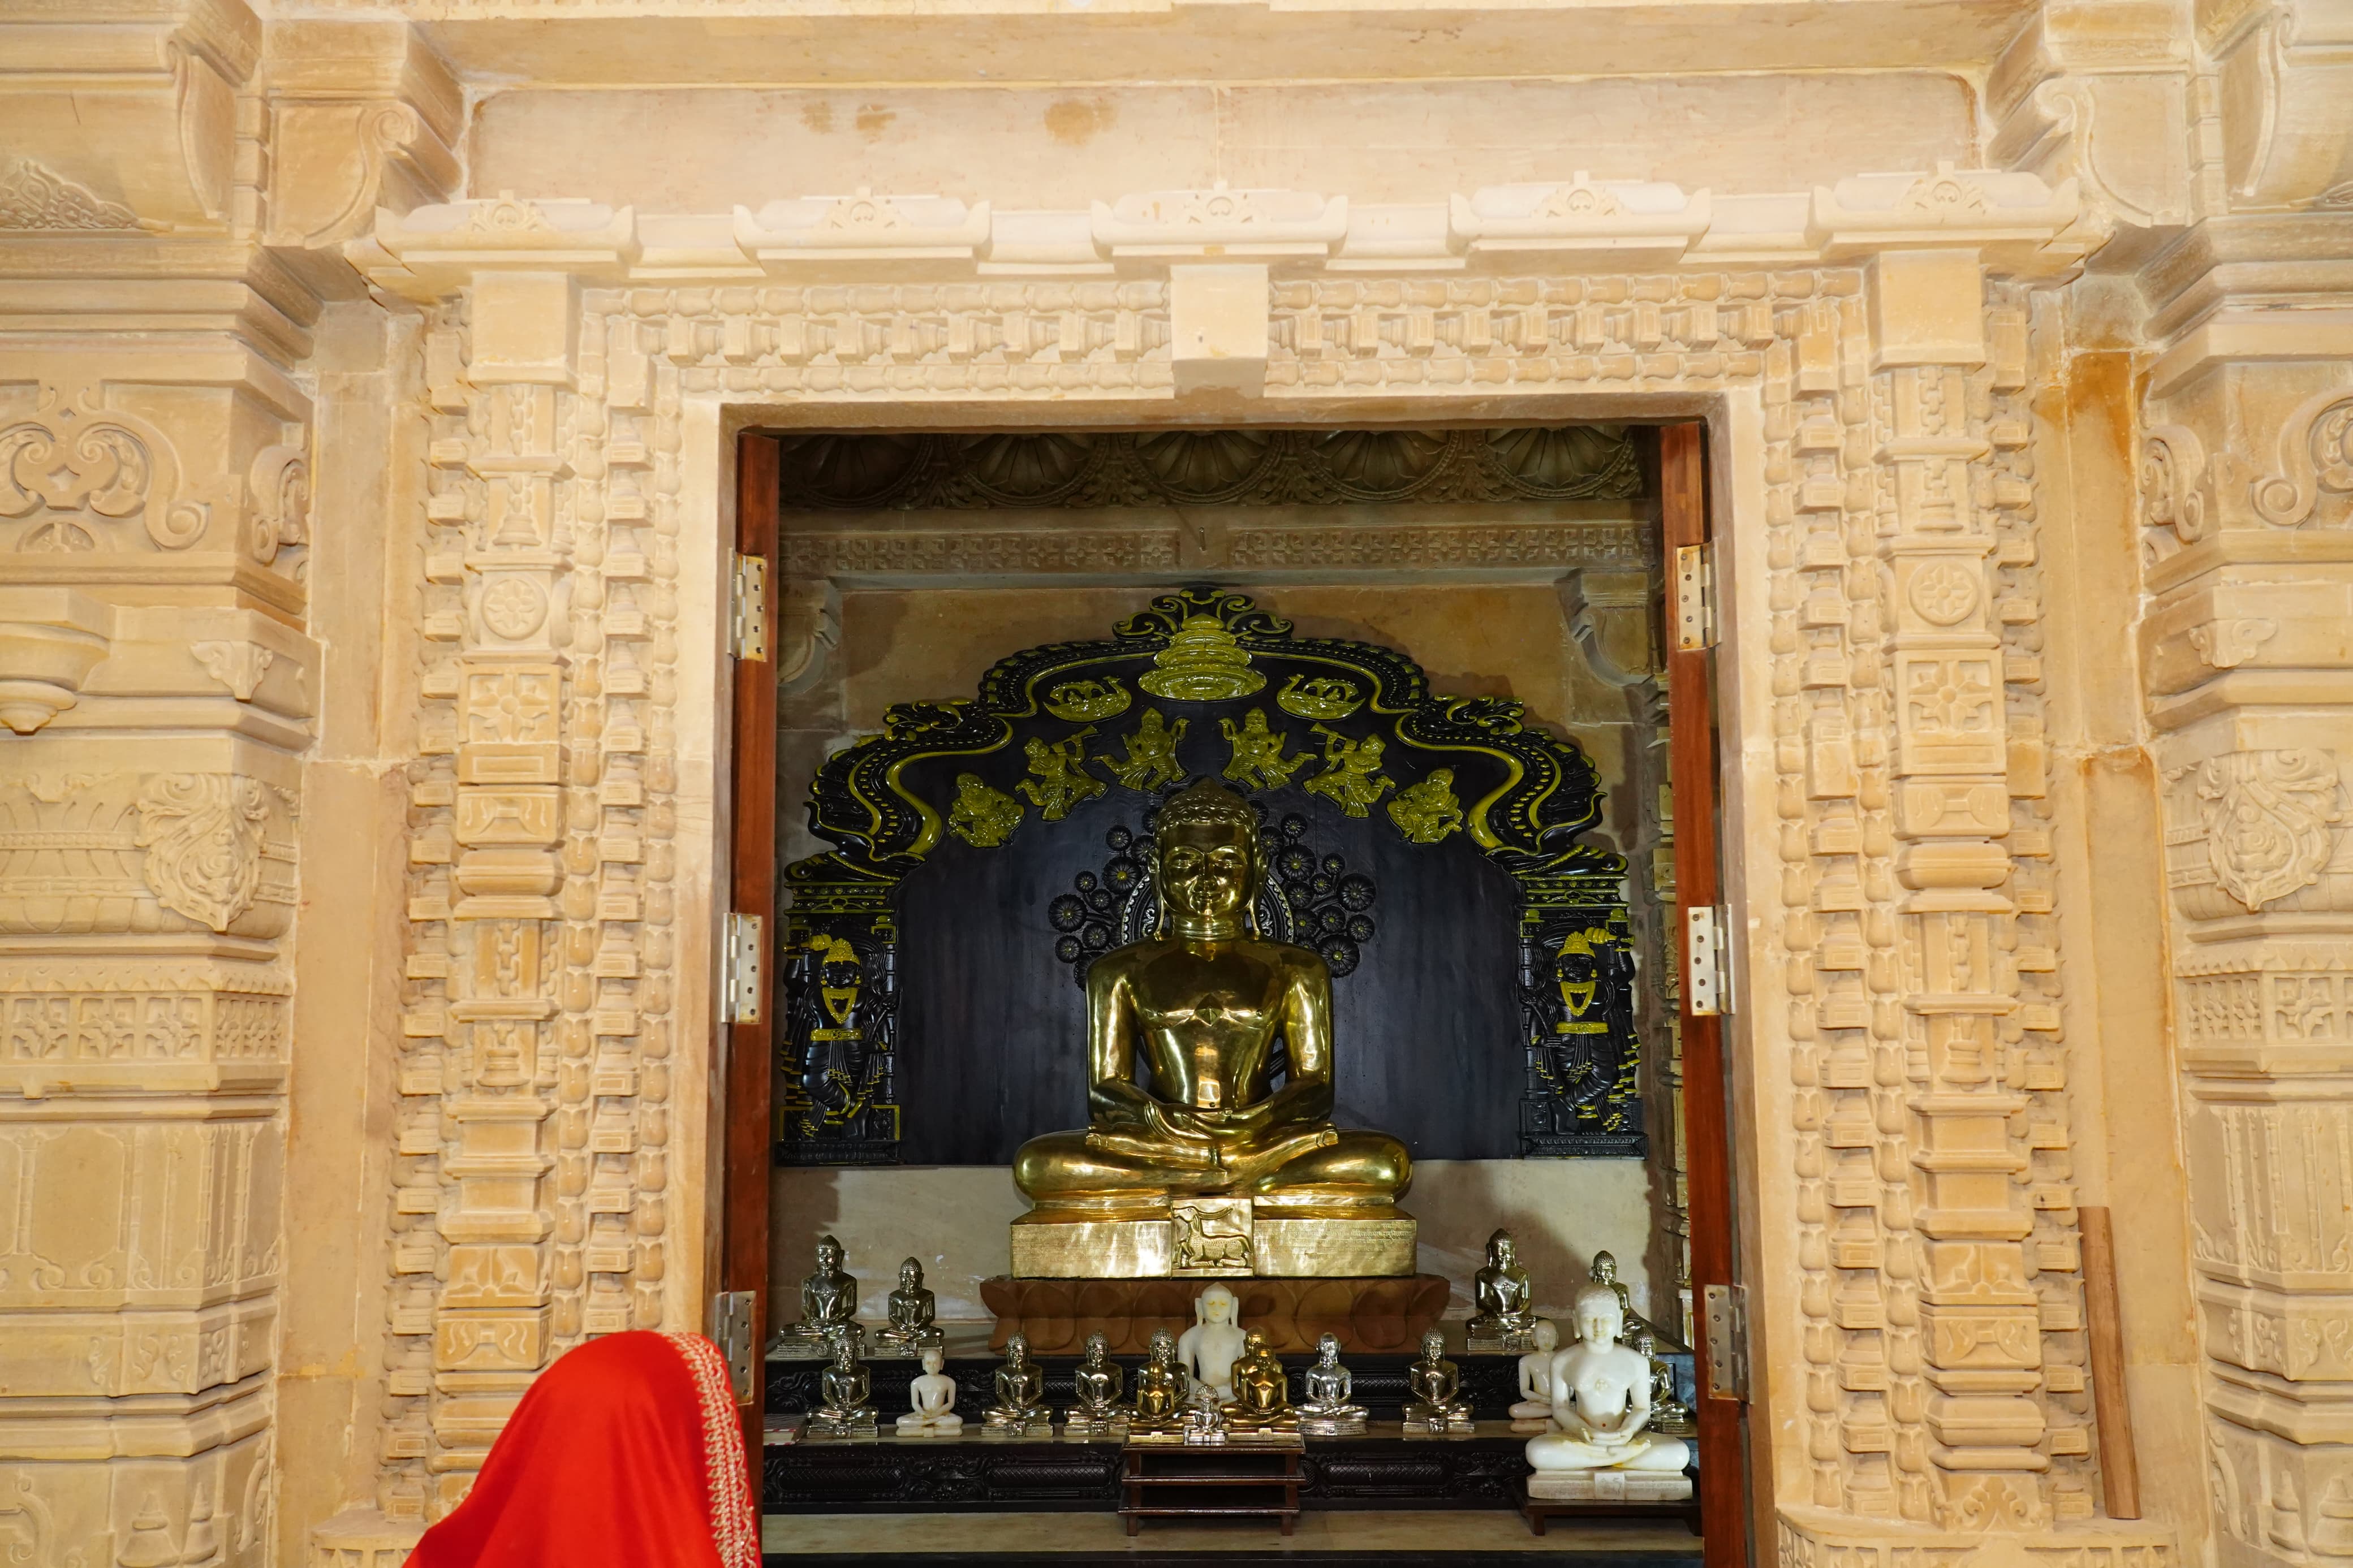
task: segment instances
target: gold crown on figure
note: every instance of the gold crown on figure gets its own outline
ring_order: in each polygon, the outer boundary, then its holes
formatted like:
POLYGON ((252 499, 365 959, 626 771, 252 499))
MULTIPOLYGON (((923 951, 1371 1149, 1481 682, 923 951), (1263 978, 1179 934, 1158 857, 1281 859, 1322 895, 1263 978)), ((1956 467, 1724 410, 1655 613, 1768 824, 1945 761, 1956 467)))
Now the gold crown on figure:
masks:
POLYGON ((1243 797, 1212 780, 1201 779, 1173 795, 1162 805, 1155 821, 1155 837, 1177 826, 1196 823, 1231 824, 1243 829, 1255 842, 1261 827, 1256 812, 1243 797))
POLYGON ((1149 694, 1175 700, 1216 701, 1250 695, 1265 686, 1265 676, 1250 667, 1250 655, 1240 646, 1237 637, 1213 616, 1197 615, 1187 617, 1164 650, 1154 657, 1155 669, 1139 677, 1138 685, 1149 694))

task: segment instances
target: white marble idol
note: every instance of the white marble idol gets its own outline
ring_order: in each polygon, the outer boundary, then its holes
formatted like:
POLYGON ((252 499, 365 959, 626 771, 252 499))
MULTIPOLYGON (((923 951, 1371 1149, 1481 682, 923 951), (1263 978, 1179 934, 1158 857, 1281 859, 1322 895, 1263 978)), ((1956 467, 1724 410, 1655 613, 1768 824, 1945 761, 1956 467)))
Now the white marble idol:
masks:
POLYGON ((1688 1482, 1682 1475, 1690 1453, 1683 1440, 1643 1430, 1651 1414, 1649 1359, 1619 1342, 1625 1322, 1617 1294, 1606 1284, 1593 1284, 1579 1291, 1575 1305, 1578 1341, 1555 1356, 1548 1374, 1553 1431, 1531 1438, 1525 1447, 1525 1458, 1537 1474, 1529 1486, 1532 1496, 1569 1494, 1544 1482, 1573 1480, 1577 1472, 1641 1472, 1656 1480, 1639 1489, 1644 1496, 1688 1495, 1688 1482))
POLYGON ((1549 1320, 1536 1320, 1532 1331, 1535 1349, 1518 1359, 1518 1384, 1521 1399, 1508 1409, 1515 1431, 1540 1432, 1548 1429, 1553 1411, 1551 1368, 1558 1342, 1558 1330, 1549 1320))
POLYGON ((964 1420, 954 1410, 957 1391, 954 1379, 944 1373, 944 1351, 937 1346, 926 1346, 920 1354, 923 1372, 910 1382, 911 1412, 896 1418, 896 1432, 902 1437, 949 1437, 960 1435, 964 1420))
POLYGON ((1208 1385, 1220 1403, 1232 1400, 1231 1368, 1245 1348, 1245 1334, 1237 1322, 1239 1302, 1232 1291, 1222 1284, 1211 1284, 1196 1300, 1197 1323, 1185 1331, 1177 1342, 1177 1358, 1197 1382, 1208 1385))

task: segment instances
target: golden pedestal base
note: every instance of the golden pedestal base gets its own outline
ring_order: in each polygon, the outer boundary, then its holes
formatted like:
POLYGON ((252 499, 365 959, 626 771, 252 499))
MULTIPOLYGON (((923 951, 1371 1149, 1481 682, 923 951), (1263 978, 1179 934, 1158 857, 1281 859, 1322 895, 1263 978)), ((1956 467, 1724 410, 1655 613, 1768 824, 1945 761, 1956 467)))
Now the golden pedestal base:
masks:
MULTIPOLYGON (((1394 1354, 1414 1350, 1423 1333, 1439 1321, 1449 1301, 1449 1284, 1442 1276, 1422 1275, 1365 1279, 1237 1279, 1225 1281, 1240 1299, 1240 1321, 1267 1335, 1269 1348, 1284 1354, 1314 1352, 1323 1333, 1337 1334, 1345 1354, 1394 1354)), ((1034 1355, 1079 1353, 1089 1335, 1101 1333, 1113 1355, 1145 1354, 1155 1330, 1179 1333, 1195 1321, 1195 1304, 1204 1282, 1186 1279, 1076 1279, 997 1277, 981 1281, 981 1299, 997 1319, 991 1346, 1001 1350, 1014 1333, 1022 1333, 1034 1355)))
POLYGON ((1372 1278, 1412 1275, 1417 1260, 1417 1221, 1394 1208, 1351 1215, 1303 1215, 1254 1208, 1250 1199, 1236 1198, 1174 1202, 1166 1217, 1089 1218, 1032 1213, 1010 1226, 1011 1275, 1018 1279, 1372 1278))

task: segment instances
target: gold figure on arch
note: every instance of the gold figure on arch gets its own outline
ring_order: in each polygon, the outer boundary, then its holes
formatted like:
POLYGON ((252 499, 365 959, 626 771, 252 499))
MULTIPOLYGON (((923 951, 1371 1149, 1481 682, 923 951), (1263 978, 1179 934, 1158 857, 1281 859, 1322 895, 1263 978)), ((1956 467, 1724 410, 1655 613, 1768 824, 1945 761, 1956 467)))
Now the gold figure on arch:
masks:
POLYGON ((1098 758, 1122 786, 1148 795, 1186 776, 1176 758, 1176 745, 1184 738, 1188 721, 1181 719, 1169 725, 1156 707, 1144 710, 1135 731, 1124 738, 1126 758, 1123 761, 1107 754, 1098 758))
POLYGON ((1264 709, 1253 708, 1238 729, 1230 719, 1219 720, 1221 732, 1231 747, 1231 757, 1222 774, 1248 789, 1279 787, 1288 783, 1294 773, 1314 760, 1305 754, 1287 759, 1283 754, 1287 738, 1270 730, 1264 709))
POLYGON ((1394 781, 1378 772, 1386 744, 1377 734, 1353 742, 1323 724, 1313 725, 1313 732, 1324 737, 1324 771, 1303 785, 1309 792, 1322 795, 1338 804, 1350 816, 1367 816, 1370 805, 1394 787, 1394 781))
POLYGON ((1464 826, 1465 816, 1461 805, 1451 790, 1452 769, 1436 768, 1419 783, 1402 788, 1386 808, 1392 821, 1409 841, 1419 844, 1437 844, 1464 826))
POLYGON ((1017 785, 1018 790, 1040 810, 1042 819, 1050 822, 1061 820, 1071 807, 1087 799, 1107 793, 1108 784, 1085 771, 1084 742, 1097 733, 1091 724, 1052 745, 1035 736, 1028 741, 1025 751, 1029 775, 1017 785))
POLYGON ((956 777, 957 795, 949 814, 948 826, 959 838, 976 847, 997 847, 1008 840, 1024 817, 1024 807, 1009 795, 987 784, 976 773, 965 773, 956 777))

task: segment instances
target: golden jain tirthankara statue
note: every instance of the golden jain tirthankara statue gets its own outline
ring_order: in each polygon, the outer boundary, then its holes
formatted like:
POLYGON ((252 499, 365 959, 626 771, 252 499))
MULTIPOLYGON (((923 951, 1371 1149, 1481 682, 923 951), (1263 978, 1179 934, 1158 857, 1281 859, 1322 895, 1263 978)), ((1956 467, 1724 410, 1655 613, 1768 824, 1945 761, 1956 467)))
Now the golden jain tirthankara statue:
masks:
POLYGON ((1240 796, 1206 779, 1169 798, 1156 819, 1154 873, 1164 913, 1163 933, 1096 959, 1087 976, 1090 1128, 1034 1138, 1017 1152, 1013 1178, 1034 1208, 1012 1226, 1012 1273, 1023 1277, 1136 1278, 1218 1275, 1356 1277, 1411 1274, 1415 1265, 1415 1223, 1394 1206, 1410 1182, 1410 1158, 1400 1142, 1382 1132, 1335 1131, 1329 967, 1313 950, 1261 939, 1248 924, 1263 870, 1256 815, 1240 796), (1285 1083, 1273 1088, 1271 1066, 1278 1041, 1289 1058, 1285 1083), (1139 1058, 1147 1081, 1134 1081, 1139 1058))

